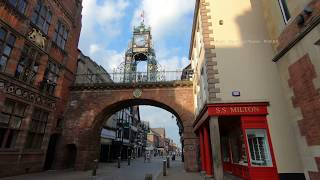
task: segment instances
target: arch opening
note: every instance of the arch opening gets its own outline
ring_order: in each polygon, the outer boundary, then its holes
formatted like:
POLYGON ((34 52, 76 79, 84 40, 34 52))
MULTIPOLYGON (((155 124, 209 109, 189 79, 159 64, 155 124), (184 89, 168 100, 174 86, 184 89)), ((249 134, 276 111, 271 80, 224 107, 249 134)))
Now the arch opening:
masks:
POLYGON ((100 132, 100 162, 111 162, 119 159, 137 158, 148 155, 152 157, 171 155, 175 159, 176 155, 182 155, 181 149, 182 145, 181 136, 183 132, 183 126, 180 118, 177 112, 167 105, 152 100, 140 99, 134 99, 130 100, 122 101, 108 107, 103 111, 98 124, 102 123, 98 132, 100 132), (154 119, 145 118, 146 111, 152 111, 152 110, 162 114, 161 118, 150 117, 154 119), (167 118, 161 122, 162 118, 167 118), (141 109, 145 109, 145 111, 141 111, 141 109), (133 111, 137 109, 137 113, 133 111), (127 123, 131 125, 126 126, 127 123), (175 124, 173 127, 171 123, 175 124))

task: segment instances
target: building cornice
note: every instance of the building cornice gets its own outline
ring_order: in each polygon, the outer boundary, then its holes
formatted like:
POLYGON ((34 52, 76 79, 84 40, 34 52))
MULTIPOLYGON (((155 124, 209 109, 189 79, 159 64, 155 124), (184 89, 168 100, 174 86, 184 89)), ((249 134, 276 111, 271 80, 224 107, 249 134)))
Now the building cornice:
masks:
POLYGON ((271 60, 274 62, 276 62, 280 59, 289 51, 298 43, 310 32, 316 27, 319 25, 320 21, 320 15, 316 17, 315 18, 304 30, 304 31, 297 33, 297 35, 293 40, 289 42, 287 46, 277 53, 275 57, 271 60))

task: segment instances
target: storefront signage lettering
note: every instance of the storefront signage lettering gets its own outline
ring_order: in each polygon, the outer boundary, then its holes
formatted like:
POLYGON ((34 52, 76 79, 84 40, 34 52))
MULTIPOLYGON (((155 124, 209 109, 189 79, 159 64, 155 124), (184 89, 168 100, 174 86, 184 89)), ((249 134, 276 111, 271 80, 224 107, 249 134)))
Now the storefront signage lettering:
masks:
POLYGON ((210 115, 246 115, 255 114, 253 115, 262 114, 267 114, 267 108, 264 106, 241 106, 235 107, 229 106, 231 107, 209 107, 209 111, 208 111, 210 115))

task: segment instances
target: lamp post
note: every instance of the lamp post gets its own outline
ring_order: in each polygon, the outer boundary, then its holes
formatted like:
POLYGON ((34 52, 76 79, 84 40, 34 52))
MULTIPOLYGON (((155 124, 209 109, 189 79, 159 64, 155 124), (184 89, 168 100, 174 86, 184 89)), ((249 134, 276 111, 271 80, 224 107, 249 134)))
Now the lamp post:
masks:
POLYGON ((118 123, 121 124, 120 127, 119 129, 118 127, 118 131, 122 132, 120 133, 121 135, 121 139, 120 150, 118 160, 118 168, 120 168, 122 154, 122 150, 123 146, 122 148, 123 144, 123 133, 124 135, 123 130, 123 124, 122 123, 118 123))

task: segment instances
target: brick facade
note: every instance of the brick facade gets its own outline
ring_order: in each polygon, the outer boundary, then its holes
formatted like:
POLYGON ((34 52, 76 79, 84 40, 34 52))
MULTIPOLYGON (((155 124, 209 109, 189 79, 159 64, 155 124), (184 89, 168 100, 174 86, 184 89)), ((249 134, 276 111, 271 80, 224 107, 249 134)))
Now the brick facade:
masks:
MULTIPOLYGON (((320 145, 320 123, 316 121, 318 121, 320 114, 320 99, 319 88, 316 88, 313 82, 317 77, 317 74, 308 54, 306 54, 296 62, 289 66, 289 74, 290 78, 288 81, 289 87, 292 88, 294 95, 292 98, 292 103, 295 108, 300 108, 303 118, 297 122, 302 136, 306 137, 306 139, 308 146, 313 146, 320 145)), ((320 175, 320 172, 309 172, 310 179, 319 179, 320 175)), ((316 160, 318 168, 320 168, 319 157, 316 160)))
POLYGON ((192 83, 181 85, 157 85, 153 86, 147 85, 142 85, 138 88, 142 89, 142 95, 138 98, 134 98, 133 91, 137 88, 133 85, 129 87, 119 85, 115 86, 114 84, 102 86, 82 87, 82 86, 74 88, 71 94, 70 105, 67 110, 63 132, 63 139, 59 147, 62 150, 57 157, 59 161, 57 167, 62 168, 66 168, 65 164, 69 164, 73 159, 68 158, 68 152, 72 143, 76 148, 75 168, 82 170, 91 168, 93 160, 99 157, 100 131, 106 117, 110 116, 114 113, 123 108, 134 105, 151 105, 163 108, 176 115, 183 126, 183 133, 185 164, 185 169, 189 171, 198 171, 196 146, 197 148, 198 139, 193 132, 192 125, 194 119, 192 95, 192 83))
POLYGON ((4 103, 7 98, 27 105, 21 124, 15 146, 8 148, 0 148, 0 177, 14 175, 43 170, 49 141, 52 134, 61 133, 57 124, 58 119, 62 120, 67 101, 69 94, 69 87, 73 82, 76 69, 78 53, 77 49, 81 27, 81 12, 82 8, 81 1, 43 0, 43 7, 46 7, 52 14, 51 21, 46 34, 37 25, 33 24, 31 19, 34 13, 38 0, 29 0, 24 12, 20 12, 6 0, 0 1, 0 28, 16 37, 14 45, 4 71, 0 72, 0 112, 4 112, 4 103), (36 60, 39 64, 34 83, 30 84, 16 78, 15 76, 18 64, 22 56, 22 51, 27 45, 40 54, 38 60, 36 60), (26 140, 31 128, 32 118, 32 114, 36 108, 40 108, 50 113, 45 127, 45 133, 40 148, 34 149, 30 149, 26 148, 26 140), (45 93, 41 88, 41 83, 44 82, 45 74, 49 61, 55 63, 59 68, 59 72, 54 94, 45 93), (61 49, 54 41, 54 35, 58 22, 62 22, 68 31, 65 47, 61 49), (41 38, 38 33, 37 37, 44 40, 44 48, 39 41, 33 40, 28 37, 35 29, 43 34, 41 38))

